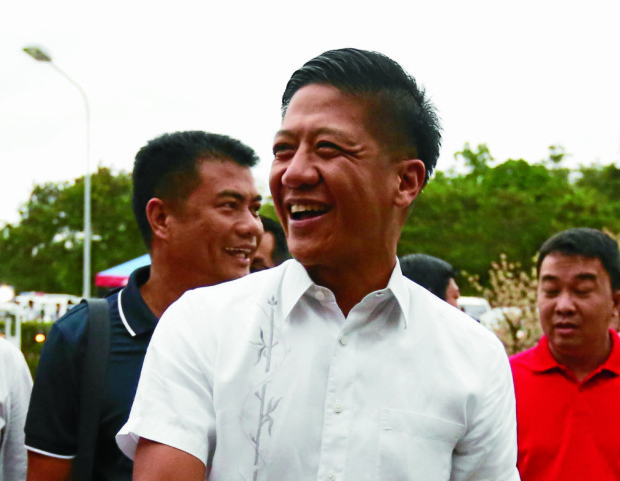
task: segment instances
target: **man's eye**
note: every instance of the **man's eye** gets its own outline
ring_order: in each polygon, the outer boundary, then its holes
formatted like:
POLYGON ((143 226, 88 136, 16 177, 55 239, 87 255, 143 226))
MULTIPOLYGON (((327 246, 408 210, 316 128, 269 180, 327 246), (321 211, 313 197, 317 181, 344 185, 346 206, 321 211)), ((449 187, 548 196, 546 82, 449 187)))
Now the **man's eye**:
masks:
POLYGON ((316 149, 320 156, 332 156, 339 155, 343 152, 341 148, 335 144, 328 142, 318 142, 316 149))
POLYGON ((581 296, 585 296, 589 295, 592 291, 594 289, 587 288, 583 288, 585 289, 576 289, 575 292, 576 294, 581 296))
POLYGON ((290 158, 294 154, 295 150, 291 145, 285 144, 278 144, 274 146, 273 151, 274 157, 278 159, 290 158))

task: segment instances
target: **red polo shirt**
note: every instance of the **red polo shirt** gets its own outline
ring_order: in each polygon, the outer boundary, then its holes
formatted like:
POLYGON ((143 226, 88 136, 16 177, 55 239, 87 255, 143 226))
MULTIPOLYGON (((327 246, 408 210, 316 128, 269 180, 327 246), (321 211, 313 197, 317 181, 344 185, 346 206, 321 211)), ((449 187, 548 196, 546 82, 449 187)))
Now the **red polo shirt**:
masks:
POLYGON ((607 361, 580 383, 571 372, 552 357, 545 335, 535 347, 510 357, 515 386, 518 440, 518 466, 522 481, 620 481, 620 337, 611 329, 612 347, 610 355, 607 361))

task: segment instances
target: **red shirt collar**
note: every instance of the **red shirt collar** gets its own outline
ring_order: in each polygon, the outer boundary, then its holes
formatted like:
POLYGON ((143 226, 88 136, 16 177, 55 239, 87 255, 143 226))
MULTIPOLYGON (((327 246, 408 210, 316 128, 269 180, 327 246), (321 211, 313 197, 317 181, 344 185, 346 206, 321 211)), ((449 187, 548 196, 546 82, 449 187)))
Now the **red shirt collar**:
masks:
MULTIPOLYGON (((566 371, 566 368, 555 360, 550 350, 546 336, 544 334, 535 348, 531 360, 531 367, 534 372, 543 372, 555 369, 566 371)), ((587 377, 588 379, 602 371, 610 371, 616 375, 620 375, 620 338, 614 330, 609 330, 612 342, 610 354, 606 361, 587 377)))

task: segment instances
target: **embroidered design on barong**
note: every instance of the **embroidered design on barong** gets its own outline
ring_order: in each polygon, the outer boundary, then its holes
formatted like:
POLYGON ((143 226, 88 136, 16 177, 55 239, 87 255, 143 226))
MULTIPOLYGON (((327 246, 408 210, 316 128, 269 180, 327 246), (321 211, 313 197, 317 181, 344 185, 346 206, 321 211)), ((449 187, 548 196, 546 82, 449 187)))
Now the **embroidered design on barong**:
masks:
MULTIPOLYGON (((260 407, 256 432, 255 434, 250 433, 249 437, 255 452, 253 481, 257 481, 259 471, 258 466, 260 455, 260 444, 264 426, 267 425, 267 431, 270 436, 274 422, 272 415, 277 408, 282 398, 275 400, 267 397, 268 380, 266 378, 261 387, 254 394, 260 403, 260 407)), ((269 306, 269 325, 266 333, 261 326, 259 329, 260 342, 252 342, 258 349, 257 359, 255 364, 258 365, 261 361, 265 361, 265 376, 269 375, 271 367, 272 351, 274 347, 279 344, 276 338, 275 317, 275 311, 277 304, 275 297, 271 297, 267 302, 269 306)))

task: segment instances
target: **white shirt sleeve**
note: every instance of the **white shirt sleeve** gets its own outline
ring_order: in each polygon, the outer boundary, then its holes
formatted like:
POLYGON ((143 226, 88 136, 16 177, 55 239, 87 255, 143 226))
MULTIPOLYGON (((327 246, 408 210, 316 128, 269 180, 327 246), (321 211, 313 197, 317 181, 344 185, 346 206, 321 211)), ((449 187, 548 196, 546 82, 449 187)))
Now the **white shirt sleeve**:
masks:
POLYGON ((516 466, 517 458, 517 441, 515 395, 510 365, 501 345, 498 342, 498 350, 502 349, 487 364, 485 396, 477 400, 477 404, 473 409, 472 421, 464 438, 457 444, 453 457, 451 481, 519 481, 520 477, 516 466))
POLYGON ((3 378, 0 382, 0 479, 7 481, 22 481, 26 479, 27 459, 27 453, 24 442, 24 428, 32 386, 32 380, 30 372, 22 353, 6 341, 1 340, 0 350, 4 351, 0 354, 0 374, 3 378))
MULTIPOLYGON (((212 389, 213 367, 210 356, 215 356, 215 343, 208 345, 197 345, 197 337, 204 340, 206 336, 197 336, 196 329, 204 327, 206 314, 195 310, 186 297, 182 297, 167 310, 159 322, 147 351, 136 395, 128 421, 115 438, 119 447, 132 460, 140 437, 178 448, 198 458, 206 465, 209 454, 215 447, 215 420, 212 389)), ((206 340, 213 340, 213 336, 207 336, 206 340)))

